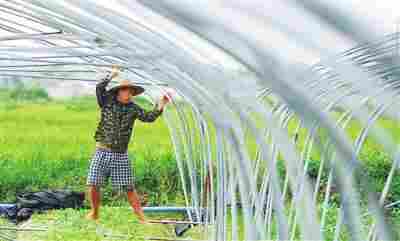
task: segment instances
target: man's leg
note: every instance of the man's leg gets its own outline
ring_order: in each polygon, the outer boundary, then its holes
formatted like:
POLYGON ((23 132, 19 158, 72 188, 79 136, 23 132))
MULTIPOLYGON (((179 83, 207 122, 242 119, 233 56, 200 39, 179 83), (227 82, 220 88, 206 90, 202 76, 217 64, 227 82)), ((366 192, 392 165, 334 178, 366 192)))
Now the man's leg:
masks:
POLYGON ((114 164, 112 169, 111 167, 111 180, 114 187, 118 187, 120 191, 122 190, 126 191, 128 201, 134 212, 138 218, 141 223, 146 223, 144 214, 141 205, 140 199, 134 188, 134 179, 133 174, 132 165, 127 153, 116 153, 114 156, 114 164))
POLYGON ((129 188, 127 191, 127 193, 128 201, 133 209, 134 212, 137 216, 140 222, 144 224, 146 222, 143 210, 141 206, 140 198, 139 197, 135 190, 133 188, 129 188))
POLYGON ((107 165, 110 153, 99 150, 96 150, 95 154, 91 161, 88 175, 87 179, 88 191, 88 196, 91 206, 91 210, 87 216, 88 219, 93 220, 97 220, 99 217, 99 209, 101 200, 100 187, 104 184, 108 174, 109 170, 107 165))
POLYGON ((91 185, 88 190, 88 194, 91 207, 91 210, 87 216, 87 218, 93 220, 97 220, 99 217, 99 211, 101 200, 100 188, 93 185, 91 185))

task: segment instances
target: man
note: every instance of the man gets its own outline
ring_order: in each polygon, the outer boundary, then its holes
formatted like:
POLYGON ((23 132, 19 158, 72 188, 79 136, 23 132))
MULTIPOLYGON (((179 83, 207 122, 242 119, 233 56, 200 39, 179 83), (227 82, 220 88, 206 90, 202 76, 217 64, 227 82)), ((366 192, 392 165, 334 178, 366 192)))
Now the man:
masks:
POLYGON ((145 219, 138 195, 135 191, 131 163, 128 157, 127 150, 135 120, 138 119, 144 122, 154 122, 161 114, 164 107, 169 101, 168 96, 163 96, 159 102, 152 111, 146 111, 130 100, 131 98, 144 92, 144 88, 132 84, 126 80, 120 81, 119 85, 107 91, 106 87, 112 79, 118 76, 119 72, 119 68, 114 65, 110 75, 97 84, 96 89, 97 102, 101 109, 101 118, 95 135, 96 145, 96 151, 91 161, 87 180, 88 190, 90 198, 91 210, 87 217, 92 220, 97 220, 99 216, 100 198, 101 200, 100 188, 110 176, 112 185, 120 190, 126 191, 129 203, 141 223, 145 223, 145 219))

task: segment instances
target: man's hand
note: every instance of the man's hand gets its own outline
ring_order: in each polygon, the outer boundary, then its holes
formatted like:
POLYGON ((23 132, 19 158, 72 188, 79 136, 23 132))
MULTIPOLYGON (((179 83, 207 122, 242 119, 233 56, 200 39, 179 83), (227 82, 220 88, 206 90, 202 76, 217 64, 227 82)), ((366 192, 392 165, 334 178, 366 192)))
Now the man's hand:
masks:
POLYGON ((113 79, 119 75, 121 67, 117 65, 113 65, 112 67, 111 74, 111 79, 113 79))
POLYGON ((171 101, 171 97, 167 94, 164 94, 159 101, 158 106, 158 108, 161 112, 167 104, 171 101))

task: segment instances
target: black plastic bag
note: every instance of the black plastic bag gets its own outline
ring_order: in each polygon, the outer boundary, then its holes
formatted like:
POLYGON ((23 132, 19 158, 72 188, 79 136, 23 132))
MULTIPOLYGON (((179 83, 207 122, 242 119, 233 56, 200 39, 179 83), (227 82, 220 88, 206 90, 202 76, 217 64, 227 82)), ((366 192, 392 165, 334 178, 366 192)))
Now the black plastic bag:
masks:
POLYGON ((54 209, 79 208, 83 206, 84 198, 84 193, 75 192, 66 190, 50 190, 48 191, 32 192, 24 193, 17 195, 17 205, 18 209, 26 208, 30 208, 34 211, 42 211, 54 209))
POLYGON ((77 208, 82 208, 85 197, 84 193, 75 192, 67 190, 50 190, 48 191, 30 192, 22 193, 17 195, 17 200, 16 204, 8 204, 0 205, 0 215, 5 217, 14 223, 18 223, 29 219, 33 213, 37 213, 45 211, 54 209, 77 208))

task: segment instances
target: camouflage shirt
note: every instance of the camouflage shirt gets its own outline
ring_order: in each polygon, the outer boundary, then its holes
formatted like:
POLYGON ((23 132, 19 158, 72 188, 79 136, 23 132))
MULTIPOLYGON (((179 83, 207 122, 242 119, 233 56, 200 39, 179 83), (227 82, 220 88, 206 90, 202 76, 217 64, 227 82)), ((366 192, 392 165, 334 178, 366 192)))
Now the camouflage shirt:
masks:
POLYGON ((95 140, 102 144, 110 147, 112 151, 122 153, 127 151, 131 136, 135 120, 138 119, 144 122, 153 122, 161 115, 162 111, 158 110, 156 105, 153 111, 146 111, 136 104, 132 102, 127 104, 123 104, 117 100, 115 95, 106 90, 106 86, 110 83, 110 78, 106 77, 101 82, 97 84, 96 89, 97 102, 101 109, 101 118, 95 134, 95 140))

